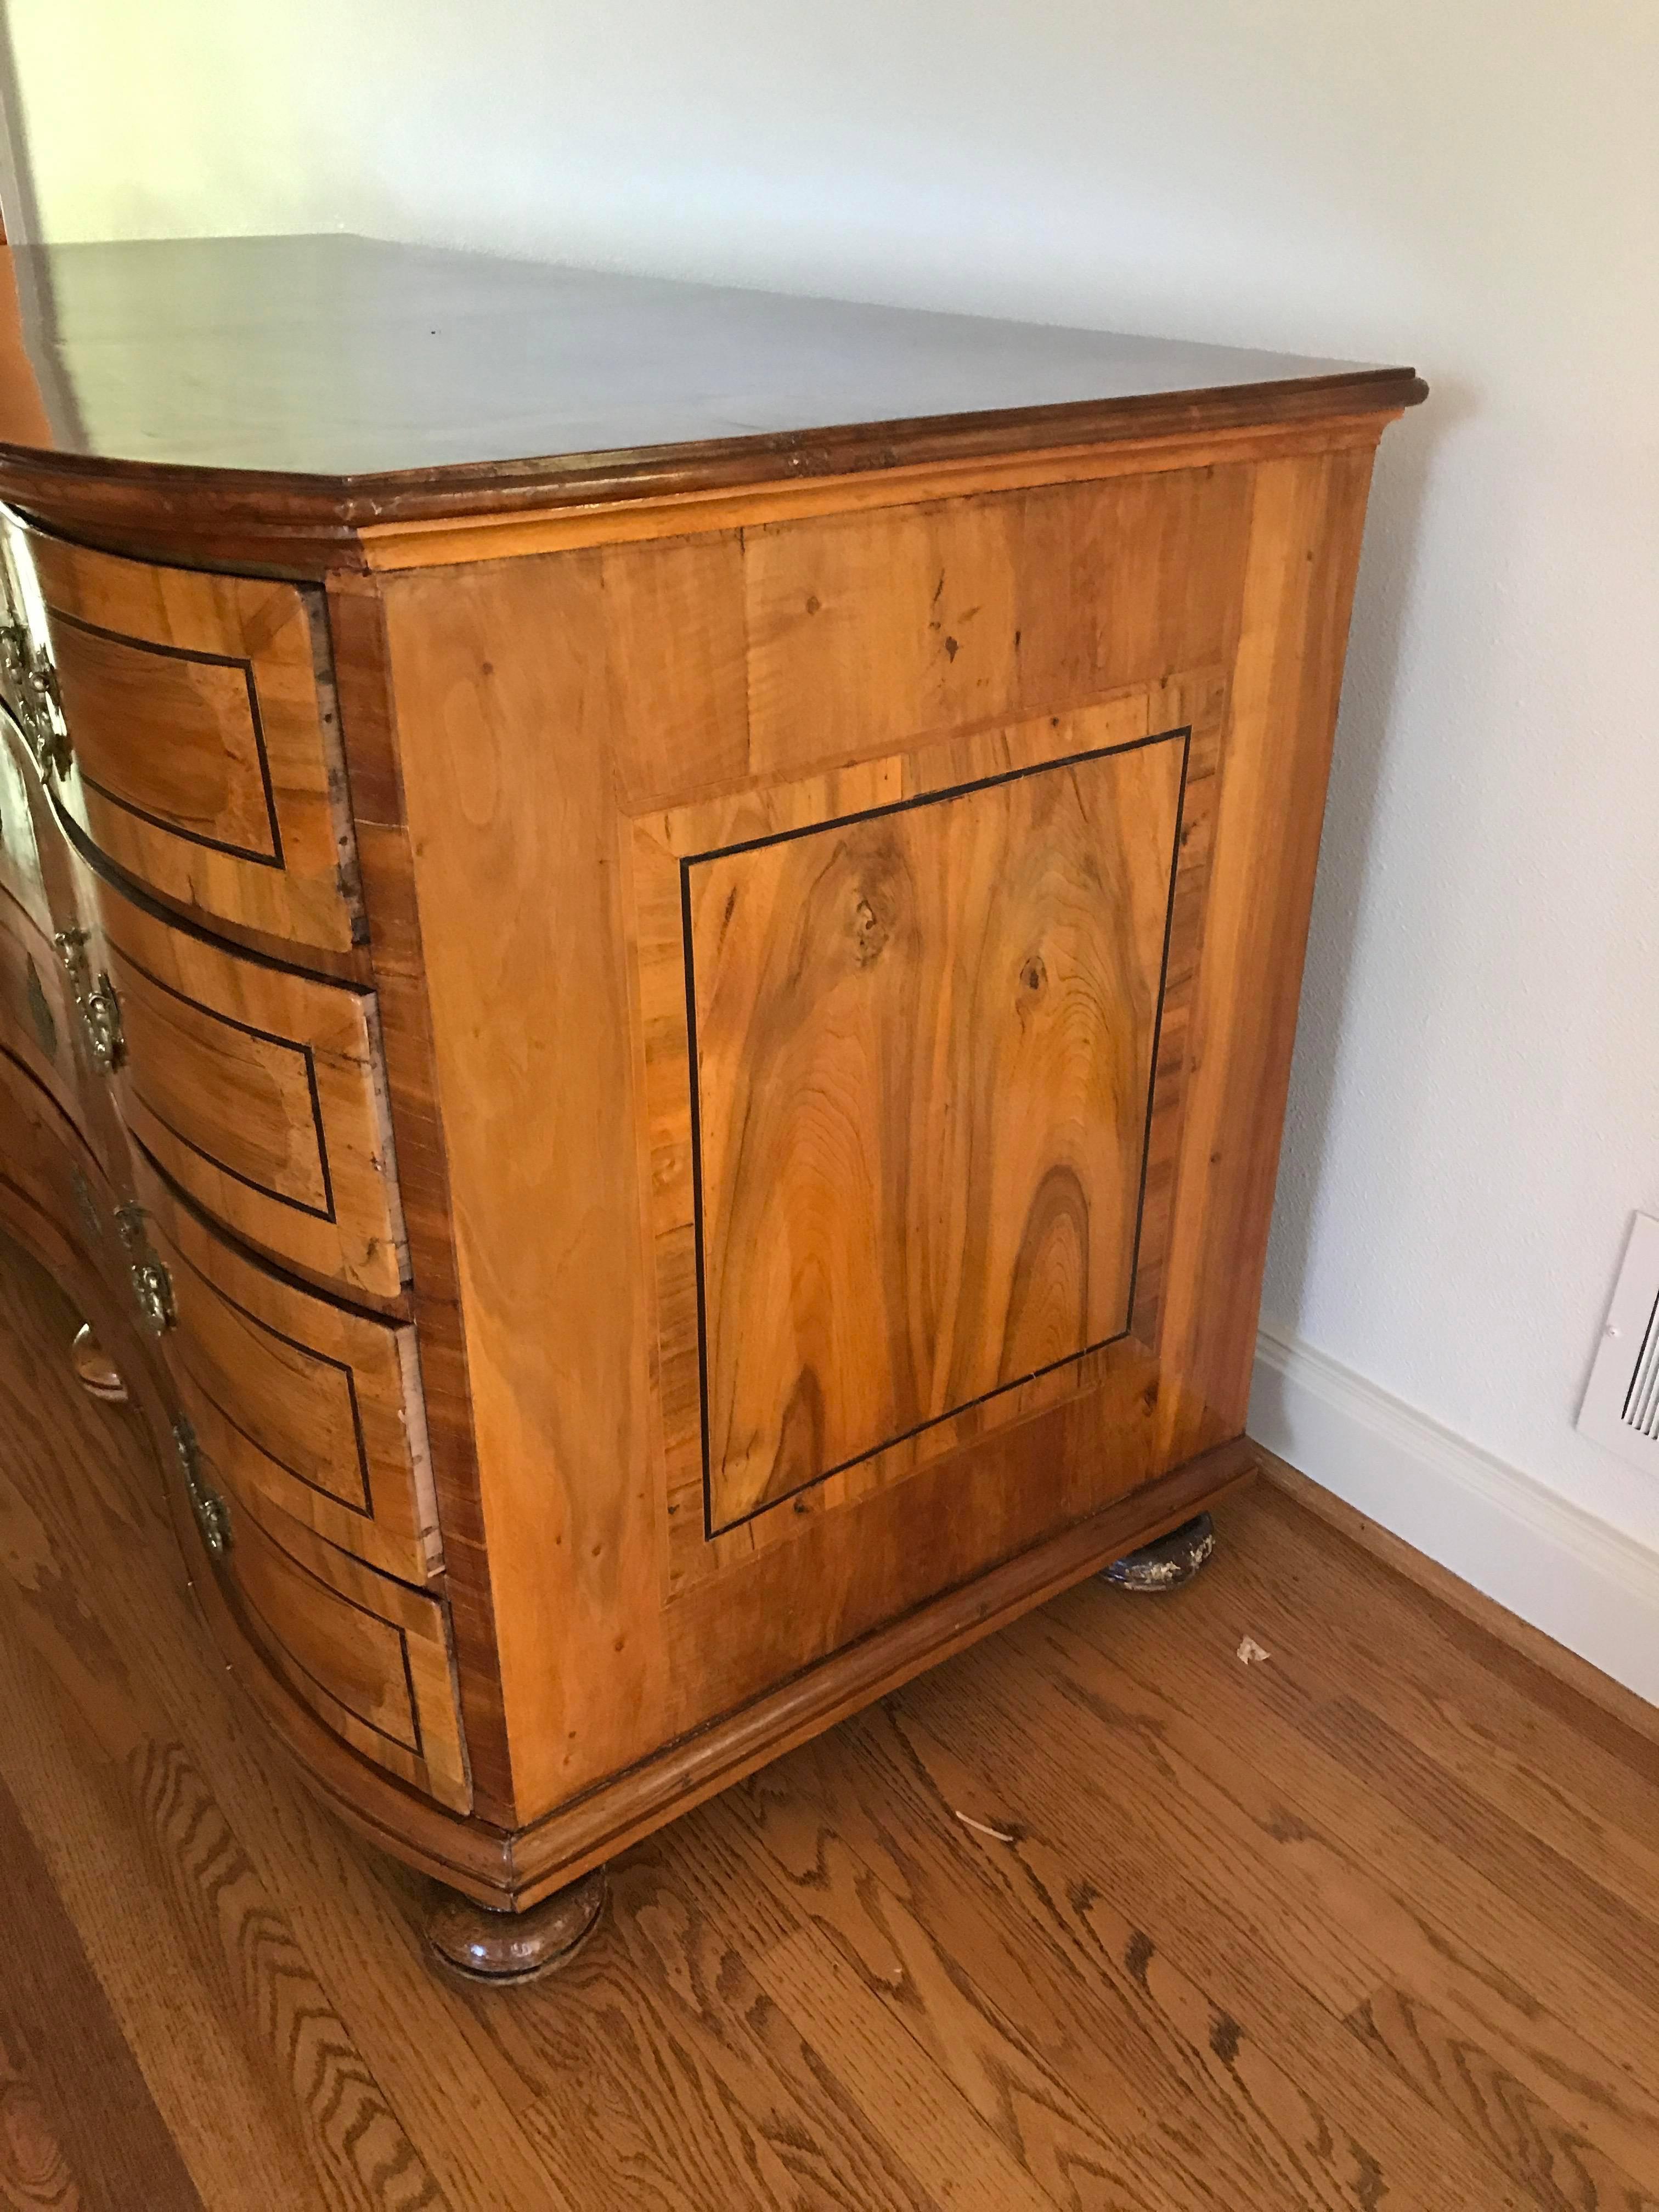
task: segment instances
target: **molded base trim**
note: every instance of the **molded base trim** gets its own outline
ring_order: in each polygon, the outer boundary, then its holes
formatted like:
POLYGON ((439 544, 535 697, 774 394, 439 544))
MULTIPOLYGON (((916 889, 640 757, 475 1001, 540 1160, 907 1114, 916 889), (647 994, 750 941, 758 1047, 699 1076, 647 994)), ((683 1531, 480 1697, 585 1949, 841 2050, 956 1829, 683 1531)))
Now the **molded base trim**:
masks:
POLYGON ((1317 1485, 1558 1644, 1648 1701, 1659 1704, 1659 1554, 1532 1478, 1456 1435, 1335 1360, 1268 1326, 1260 1330, 1249 1420, 1250 1436, 1317 1485))

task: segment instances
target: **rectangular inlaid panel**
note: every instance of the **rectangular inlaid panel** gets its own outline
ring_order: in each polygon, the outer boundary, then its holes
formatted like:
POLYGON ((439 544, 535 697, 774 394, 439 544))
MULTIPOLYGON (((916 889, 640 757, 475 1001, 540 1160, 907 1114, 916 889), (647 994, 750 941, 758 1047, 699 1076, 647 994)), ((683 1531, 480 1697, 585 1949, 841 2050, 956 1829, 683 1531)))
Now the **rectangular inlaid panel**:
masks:
POLYGON ((635 818, 629 840, 672 1583, 714 1571, 732 1545, 775 1540, 815 1512, 901 1480, 943 1453, 1116 1372, 1130 1334, 1154 1341, 1186 1043, 1186 997, 1201 908, 1223 684, 1204 674, 788 783, 635 818))
POLYGON ((1184 732, 1125 752, 1098 752, 689 862, 684 872, 692 969, 709 1527, 716 1530, 971 1404, 1124 1334, 1127 1327, 1152 1057, 1185 742, 1184 732))

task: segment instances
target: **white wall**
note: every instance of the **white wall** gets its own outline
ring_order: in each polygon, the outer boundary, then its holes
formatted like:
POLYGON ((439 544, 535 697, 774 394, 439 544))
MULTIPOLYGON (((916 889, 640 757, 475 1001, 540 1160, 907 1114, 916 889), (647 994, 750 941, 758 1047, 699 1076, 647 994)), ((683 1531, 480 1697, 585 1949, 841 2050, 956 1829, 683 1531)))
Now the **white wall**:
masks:
POLYGON ((653 271, 1418 362, 1435 396, 1385 439, 1356 618, 1267 1291, 1267 1310, 1285 1333, 1659 1552, 1659 1490, 1575 1436, 1570 1425, 1630 1209, 1659 1205, 1659 16, 1646 0, 846 0, 811 11, 747 0, 289 1, 281 10, 180 0, 10 0, 44 229, 53 238, 341 227, 653 271))

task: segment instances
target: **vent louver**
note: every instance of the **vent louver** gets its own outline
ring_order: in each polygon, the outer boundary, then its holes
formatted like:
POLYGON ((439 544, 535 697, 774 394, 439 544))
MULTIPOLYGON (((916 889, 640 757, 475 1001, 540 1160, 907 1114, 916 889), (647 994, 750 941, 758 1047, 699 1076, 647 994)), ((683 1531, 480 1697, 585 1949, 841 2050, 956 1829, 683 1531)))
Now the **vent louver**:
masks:
POLYGON ((1659 1302, 1656 1304, 1648 1323, 1623 1411, 1625 1423, 1649 1440, 1659 1440, 1659 1302))
POLYGON ((1580 1431, 1626 1459, 1659 1474, 1659 1219, 1639 1214, 1634 1219, 1577 1422, 1580 1431))

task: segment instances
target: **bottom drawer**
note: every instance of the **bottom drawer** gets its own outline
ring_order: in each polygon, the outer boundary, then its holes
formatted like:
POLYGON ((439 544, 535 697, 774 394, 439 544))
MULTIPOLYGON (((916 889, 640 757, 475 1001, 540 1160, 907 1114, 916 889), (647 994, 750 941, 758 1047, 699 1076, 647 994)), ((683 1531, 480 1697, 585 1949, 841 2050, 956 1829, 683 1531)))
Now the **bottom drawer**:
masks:
POLYGON ((276 1675, 349 1746, 445 1806, 465 1811, 471 1797, 461 1741, 446 1613, 440 1600, 409 1588, 338 1551, 268 1502, 226 1498, 185 1416, 175 1431, 179 1466, 205 1543, 236 1599, 246 1626, 276 1675))

